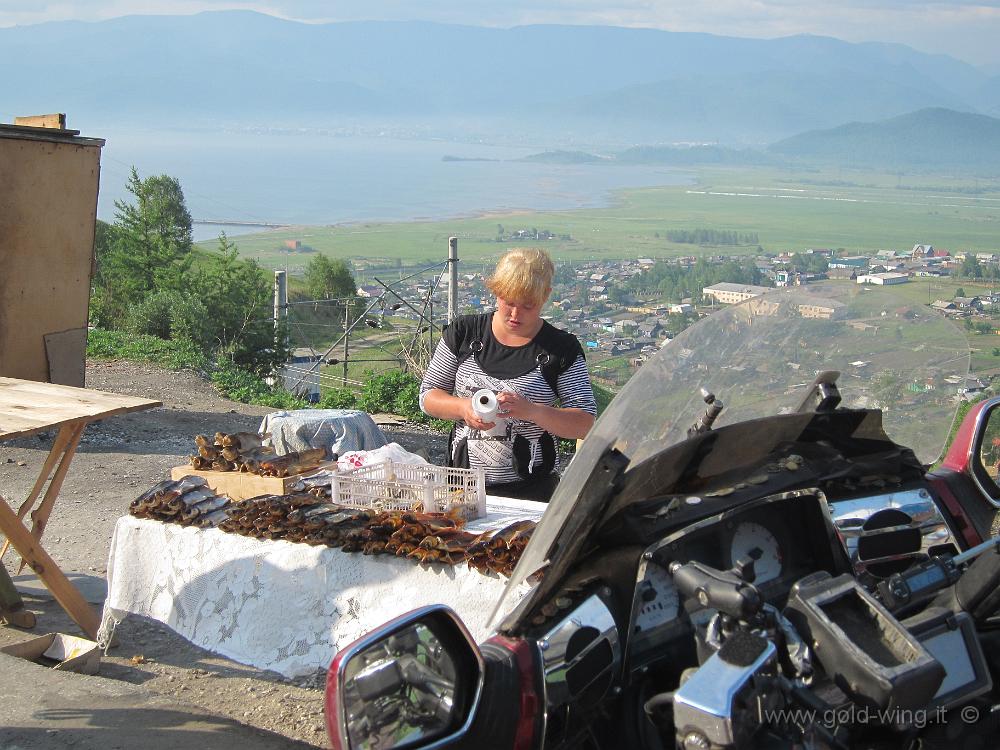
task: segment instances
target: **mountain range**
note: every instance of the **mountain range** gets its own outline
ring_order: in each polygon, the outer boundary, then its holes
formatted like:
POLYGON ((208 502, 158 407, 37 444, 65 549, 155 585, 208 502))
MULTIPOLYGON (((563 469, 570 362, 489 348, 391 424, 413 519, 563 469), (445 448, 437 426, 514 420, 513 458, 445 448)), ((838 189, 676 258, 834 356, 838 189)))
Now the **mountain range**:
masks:
POLYGON ((979 114, 1000 115, 1000 77, 950 57, 923 53, 899 44, 849 43, 827 37, 799 36, 766 40, 615 27, 529 26, 502 29, 410 22, 297 23, 247 11, 220 11, 188 16, 130 16, 95 23, 63 22, 0 29, 1 119, 45 112, 68 112, 72 126, 97 127, 112 123, 159 125, 335 128, 358 123, 430 123, 442 134, 484 135, 499 133, 537 143, 630 145, 636 143, 709 142, 735 146, 768 144, 808 130, 832 128, 853 121, 878 121, 929 107, 979 114))
POLYGON ((886 169, 920 169, 936 171, 954 169, 977 175, 1000 175, 1000 119, 982 115, 931 108, 873 123, 853 122, 829 129, 805 132, 773 144, 767 149, 771 154, 812 163, 826 163, 849 167, 874 167, 886 169))

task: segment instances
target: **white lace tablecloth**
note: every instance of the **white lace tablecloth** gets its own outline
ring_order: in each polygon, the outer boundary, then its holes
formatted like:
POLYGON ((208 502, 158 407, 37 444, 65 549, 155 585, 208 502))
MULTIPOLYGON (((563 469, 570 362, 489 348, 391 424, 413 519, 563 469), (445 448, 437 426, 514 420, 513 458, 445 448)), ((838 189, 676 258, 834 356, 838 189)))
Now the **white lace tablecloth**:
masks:
MULTIPOLYGON (((162 622, 193 643, 238 662, 296 677, 326 668, 337 650, 384 622, 417 607, 441 602, 455 609, 478 642, 489 635, 487 621, 508 579, 484 575, 465 566, 420 565, 388 555, 369 556, 306 544, 253 539, 212 529, 198 529, 126 516, 118 520, 112 540, 108 566, 108 592, 101 631, 101 641, 106 643, 116 624, 131 612, 162 622)), ((540 518, 544 504, 491 498, 490 515, 469 528, 498 528, 518 518, 540 518)))

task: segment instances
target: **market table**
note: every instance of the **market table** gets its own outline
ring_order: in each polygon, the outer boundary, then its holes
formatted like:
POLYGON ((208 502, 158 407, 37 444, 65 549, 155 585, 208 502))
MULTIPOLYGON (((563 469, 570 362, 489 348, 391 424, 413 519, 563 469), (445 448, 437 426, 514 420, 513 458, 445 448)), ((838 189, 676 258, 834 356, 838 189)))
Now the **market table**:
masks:
MULTIPOLYGON (((100 640, 108 643, 116 624, 130 613, 156 619, 199 646, 245 664, 295 677, 326 669, 336 651, 379 624, 417 607, 435 603, 447 603, 461 616, 477 641, 487 635, 489 618, 508 580, 495 574, 485 575, 466 566, 424 565, 390 555, 365 555, 328 547, 244 537, 214 529, 201 529, 125 516, 116 523, 108 565, 108 589, 100 640)), ((540 519, 546 505, 527 501, 488 497, 488 516, 468 525, 469 530, 499 529, 518 519, 540 519)))
MULTIPOLYGON (((4 499, 0 496, 0 532, 8 538, 0 551, 0 560, 11 545, 21 555, 23 562, 33 570, 52 593, 56 600, 89 637, 95 639, 100 621, 98 616, 41 545, 40 541, 62 485, 87 424, 110 416, 162 406, 159 401, 118 395, 94 390, 20 379, 0 377, 0 442, 58 428, 52 448, 27 499, 19 506, 16 514, 4 499), (22 521, 30 510, 32 521, 30 532, 22 521), (31 510, 47 481, 48 486, 37 508, 31 510)), ((4 602, 5 607, 15 609, 18 603, 7 598, 4 602)))

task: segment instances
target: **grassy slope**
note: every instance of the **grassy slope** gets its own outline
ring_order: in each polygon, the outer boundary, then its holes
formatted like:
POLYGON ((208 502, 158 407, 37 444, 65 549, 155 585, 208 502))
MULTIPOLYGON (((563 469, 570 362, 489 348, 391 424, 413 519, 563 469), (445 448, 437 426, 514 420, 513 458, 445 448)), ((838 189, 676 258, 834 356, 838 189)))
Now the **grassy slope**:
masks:
MULTIPOLYGON (((662 237, 667 229, 713 228, 757 233, 765 250, 772 252, 822 246, 861 252, 889 248, 904 250, 919 242, 953 250, 1000 251, 1000 182, 924 175, 906 175, 840 170, 821 172, 793 172, 764 169, 701 169, 694 173, 697 185, 621 191, 609 208, 561 212, 497 215, 430 222, 364 224, 333 227, 303 227, 235 238, 242 254, 257 258, 266 267, 283 267, 287 261, 292 272, 308 263, 309 254, 287 255, 279 249, 285 239, 297 239, 335 257, 390 261, 399 257, 404 263, 438 262, 445 256, 448 236, 459 236, 462 262, 490 261, 516 242, 495 242, 497 223, 509 230, 534 227, 572 236, 574 240, 543 243, 557 259, 572 260, 653 256, 658 257, 717 252, 713 249, 669 243, 662 237)), ((902 288, 916 303, 951 298, 959 285, 970 295, 988 290, 967 282, 918 279, 902 288)), ((1000 366, 1000 358, 992 355, 1000 336, 972 335, 973 371, 985 371, 1000 366)), ((723 248, 722 253, 755 252, 756 248, 723 248)), ((341 375, 340 366, 329 368, 330 375, 341 375)), ((362 368, 351 366, 352 377, 362 368)), ((388 270, 380 276, 393 278, 388 270)))
MULTIPOLYGON (((266 267, 302 268, 311 256, 304 254, 287 255, 280 249, 285 239, 298 239, 316 249, 338 257, 402 260, 407 263, 444 259, 449 235, 460 237, 460 258, 471 261, 495 258, 516 241, 496 242, 497 223, 509 230, 534 227, 572 236, 572 241, 549 241, 544 244, 554 256, 565 260, 679 255, 707 252, 694 246, 668 243, 662 236, 667 229, 713 228, 757 233, 765 250, 774 252, 815 247, 845 248, 849 250, 906 249, 919 241, 954 250, 1000 250, 1000 180, 983 181, 861 172, 786 172, 764 169, 702 169, 694 173, 698 184, 620 191, 609 208, 546 213, 506 214, 428 222, 364 224, 328 227, 301 227, 236 238, 241 253, 257 258, 266 267), (975 194, 947 192, 950 187, 982 191, 975 194), (897 185, 922 188, 897 190, 897 185)), ((735 252, 752 252, 757 248, 743 248, 735 252)))

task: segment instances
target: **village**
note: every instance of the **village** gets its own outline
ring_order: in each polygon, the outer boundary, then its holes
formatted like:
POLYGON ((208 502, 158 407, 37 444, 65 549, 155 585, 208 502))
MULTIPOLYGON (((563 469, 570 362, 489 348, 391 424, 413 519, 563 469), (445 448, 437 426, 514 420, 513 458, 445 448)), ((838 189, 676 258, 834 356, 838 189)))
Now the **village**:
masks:
MULTIPOLYGON (((927 284, 929 294, 944 293, 944 299, 933 296, 922 301, 949 317, 977 321, 992 332, 991 311, 1000 301, 1000 253, 954 253, 926 244, 915 244, 910 251, 885 250, 866 255, 817 248, 751 256, 716 254, 560 263, 545 316, 552 322, 574 333, 585 346, 595 381, 610 387, 620 386, 660 347, 694 322, 724 305, 738 303, 779 287, 804 285, 828 279, 849 281, 874 288, 916 282, 927 284), (955 278, 981 285, 996 278, 997 290, 973 296, 945 294, 945 285, 934 286, 934 280, 955 278), (685 280, 689 293, 672 298, 646 281, 659 270, 685 280), (726 268, 740 267, 744 279, 697 286, 693 282, 726 268)), ((415 278, 396 292, 414 308, 403 307, 393 314, 405 319, 417 319, 416 309, 430 292, 432 299, 445 299, 449 276, 415 278)), ((478 312, 491 306, 483 273, 459 272, 458 299, 461 312, 478 312)), ((381 286, 359 286, 358 296, 369 299, 380 297, 386 290, 381 286)), ((833 310, 820 307, 807 313, 817 317, 832 317, 833 310)), ((987 385, 977 379, 967 386, 972 396, 987 385)), ((514 239, 521 234, 516 230, 509 234, 514 239)))

